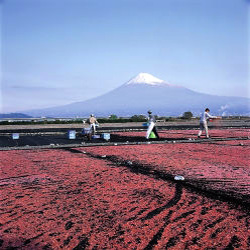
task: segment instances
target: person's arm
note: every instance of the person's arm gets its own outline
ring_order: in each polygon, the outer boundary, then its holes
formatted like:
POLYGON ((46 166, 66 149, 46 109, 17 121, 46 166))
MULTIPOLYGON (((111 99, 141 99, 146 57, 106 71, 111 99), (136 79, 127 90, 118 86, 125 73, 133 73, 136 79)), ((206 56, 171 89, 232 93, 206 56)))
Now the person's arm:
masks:
POLYGON ((219 118, 217 116, 213 116, 208 113, 206 114, 209 120, 210 119, 214 119, 219 118))

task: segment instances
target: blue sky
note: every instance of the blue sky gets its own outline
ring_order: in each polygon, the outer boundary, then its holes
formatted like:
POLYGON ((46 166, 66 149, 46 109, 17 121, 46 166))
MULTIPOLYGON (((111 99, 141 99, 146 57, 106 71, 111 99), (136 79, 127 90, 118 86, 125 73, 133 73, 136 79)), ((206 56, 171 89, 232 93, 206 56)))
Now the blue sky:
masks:
POLYGON ((174 84, 181 85, 196 91, 219 95, 250 97, 249 87, 249 29, 250 25, 249 10, 250 1, 244 0, 104 0, 1 0, 1 68, 2 73, 1 86, 1 99, 2 107, 0 111, 4 113, 34 108, 50 107, 88 99, 105 93, 121 85, 140 72, 146 72, 174 84))

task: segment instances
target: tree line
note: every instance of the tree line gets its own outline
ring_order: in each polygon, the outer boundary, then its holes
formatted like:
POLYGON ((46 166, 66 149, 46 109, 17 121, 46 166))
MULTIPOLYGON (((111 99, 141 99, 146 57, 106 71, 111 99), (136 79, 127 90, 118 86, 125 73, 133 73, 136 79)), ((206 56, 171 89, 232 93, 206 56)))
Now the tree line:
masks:
MULTIPOLYGON (((9 121, 0 121, 0 125, 9 125, 11 124, 16 125, 20 125, 41 124, 80 124, 84 122, 88 122, 88 119, 84 119, 80 118, 70 119, 66 120, 45 118, 45 119, 41 120, 37 120, 23 121, 13 121, 15 120, 9 121)), ((98 117, 98 122, 101 123, 116 123, 137 122, 146 122, 147 120, 147 116, 145 115, 134 115, 130 117, 119 117, 114 114, 112 114, 108 117, 98 117)), ((181 117, 171 117, 159 116, 155 115, 156 119, 156 120, 165 121, 175 121, 181 119, 191 119, 193 116, 192 112, 188 111, 186 113, 185 111, 181 117)))

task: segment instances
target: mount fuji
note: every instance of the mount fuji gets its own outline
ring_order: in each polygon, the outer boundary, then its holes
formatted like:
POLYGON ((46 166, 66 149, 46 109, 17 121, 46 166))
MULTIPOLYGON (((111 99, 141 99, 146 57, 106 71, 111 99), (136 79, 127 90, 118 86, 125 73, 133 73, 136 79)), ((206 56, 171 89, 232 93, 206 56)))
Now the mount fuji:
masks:
POLYGON ((22 111, 26 114, 37 117, 41 116, 58 117, 76 117, 74 116, 85 117, 93 113, 97 116, 107 116, 111 114, 115 114, 119 116, 131 116, 135 114, 146 114, 148 109, 152 110, 154 114, 162 116, 177 116, 182 114, 186 111, 190 111, 196 116, 208 106, 214 115, 250 115, 250 99, 241 97, 231 97, 211 95, 206 94, 193 91, 187 88, 181 86, 177 86, 155 77, 147 73, 141 73, 119 87, 105 94, 85 101, 72 103, 67 105, 50 108, 36 110, 22 111))

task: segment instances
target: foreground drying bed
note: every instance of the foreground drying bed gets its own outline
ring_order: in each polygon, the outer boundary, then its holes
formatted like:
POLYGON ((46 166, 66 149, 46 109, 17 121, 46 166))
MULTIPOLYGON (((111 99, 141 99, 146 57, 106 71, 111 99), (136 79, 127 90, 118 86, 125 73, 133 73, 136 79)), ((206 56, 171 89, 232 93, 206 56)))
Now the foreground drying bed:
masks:
POLYGON ((1 194, 0 223, 0 249, 153 249, 250 249, 250 240, 248 232, 249 224, 249 162, 250 149, 249 140, 237 141, 227 141, 196 143, 133 145, 101 147, 89 147, 73 149, 25 150, 0 151, 1 176, 0 181, 1 194), (181 175, 185 177, 185 181, 173 181, 174 175, 181 175))

